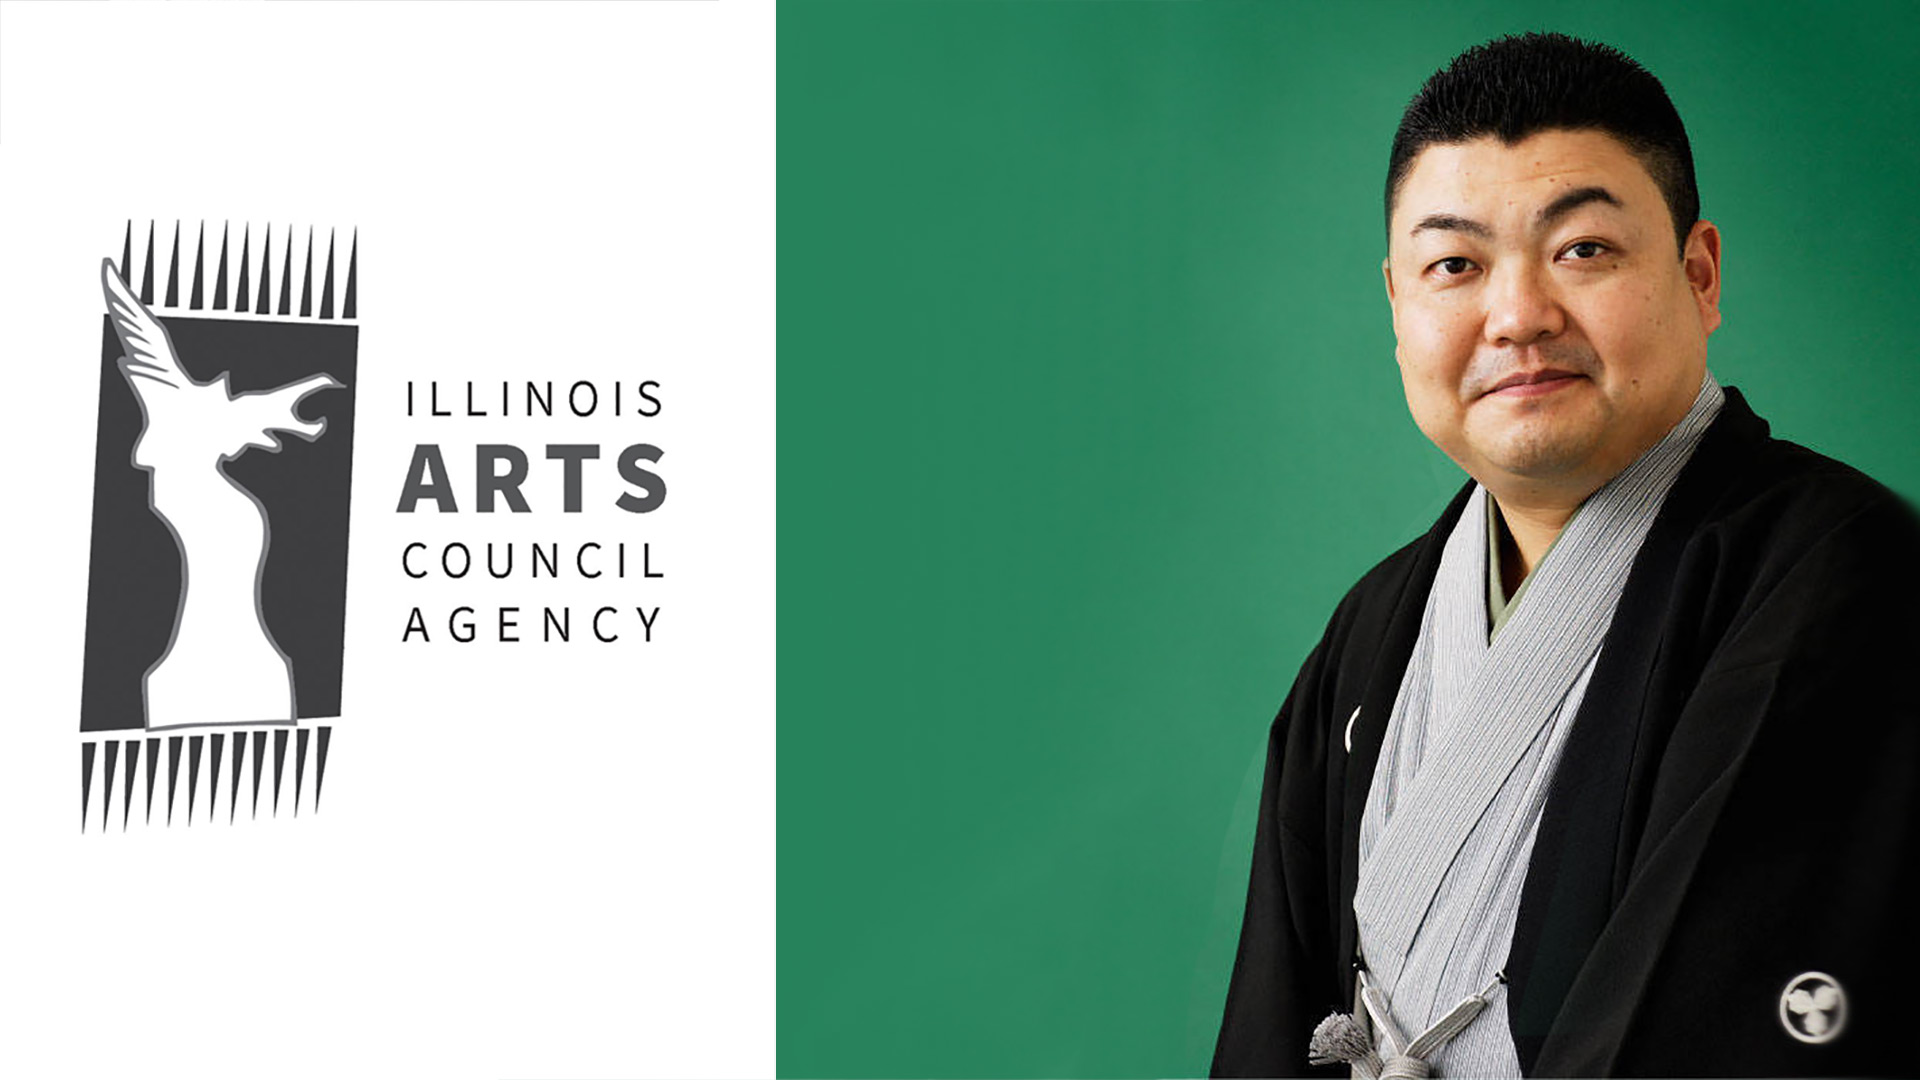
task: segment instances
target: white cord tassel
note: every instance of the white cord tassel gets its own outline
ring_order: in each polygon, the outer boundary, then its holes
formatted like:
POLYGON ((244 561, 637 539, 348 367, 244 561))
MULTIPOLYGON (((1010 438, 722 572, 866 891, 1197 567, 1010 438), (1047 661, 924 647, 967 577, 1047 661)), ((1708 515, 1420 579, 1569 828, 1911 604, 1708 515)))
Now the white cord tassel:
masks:
POLYGON ((1308 1060, 1313 1065, 1347 1063, 1358 1080, 1424 1080, 1432 1074, 1428 1058, 1457 1036, 1485 1008, 1496 988, 1505 982, 1504 972, 1498 973, 1485 989, 1466 998, 1409 1044, 1394 1022, 1383 993, 1371 984, 1364 970, 1359 971, 1359 998, 1376 1029, 1384 1036, 1386 1056, 1383 1061, 1375 1042, 1352 1013, 1332 1013, 1318 1024, 1310 1040, 1308 1060))
POLYGON ((1365 1080, 1376 1080, 1382 1068, 1382 1063, 1368 1036, 1351 1014, 1335 1012, 1323 1019, 1315 1029, 1309 1044, 1309 1063, 1315 1065, 1346 1063, 1352 1066, 1355 1075, 1365 1080))

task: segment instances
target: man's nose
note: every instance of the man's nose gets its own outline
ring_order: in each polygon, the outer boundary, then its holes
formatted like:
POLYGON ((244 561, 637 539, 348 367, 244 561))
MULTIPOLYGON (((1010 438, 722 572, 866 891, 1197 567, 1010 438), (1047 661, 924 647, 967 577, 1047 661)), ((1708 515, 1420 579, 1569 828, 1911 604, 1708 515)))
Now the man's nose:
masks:
POLYGON ((1526 345, 1542 338, 1551 338, 1564 332, 1567 317, 1546 273, 1538 268, 1510 263, 1493 271, 1484 294, 1487 306, 1485 314, 1484 337, 1492 345, 1526 345))

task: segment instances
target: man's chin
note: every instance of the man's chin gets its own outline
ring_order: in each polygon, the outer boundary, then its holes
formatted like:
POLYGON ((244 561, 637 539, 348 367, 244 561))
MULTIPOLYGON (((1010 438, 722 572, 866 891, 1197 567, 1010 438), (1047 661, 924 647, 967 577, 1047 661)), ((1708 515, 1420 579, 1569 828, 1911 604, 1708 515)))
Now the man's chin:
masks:
POLYGON ((1516 479, 1552 483, 1583 475, 1590 467, 1594 454, 1594 441, 1582 432, 1561 431, 1522 432, 1484 449, 1479 456, 1491 468, 1516 479))

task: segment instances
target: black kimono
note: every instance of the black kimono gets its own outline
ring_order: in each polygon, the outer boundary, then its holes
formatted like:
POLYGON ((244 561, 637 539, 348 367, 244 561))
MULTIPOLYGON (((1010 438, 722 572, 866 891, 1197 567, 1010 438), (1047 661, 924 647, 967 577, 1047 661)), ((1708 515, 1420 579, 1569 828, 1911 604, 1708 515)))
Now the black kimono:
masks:
MULTIPOLYGON (((1920 1075, 1920 880, 1920 528, 1905 502, 1856 470, 1770 435, 1736 389, 1669 493, 1636 559, 1552 784, 1529 866, 1507 965, 1509 1021, 1524 1072, 1536 1075, 1920 1075), (1814 1023, 1842 1025, 1823 1043, 1789 1034, 1788 985, 1810 971, 1830 977, 1846 999, 1814 1023)), ((1444 544, 1472 488, 1469 484, 1430 531, 1371 570, 1342 601, 1273 723, 1245 917, 1212 1070, 1215 1076, 1345 1075, 1345 1067, 1310 1069, 1306 1044, 1317 1021, 1353 1006, 1357 840, 1370 780, 1444 544)))

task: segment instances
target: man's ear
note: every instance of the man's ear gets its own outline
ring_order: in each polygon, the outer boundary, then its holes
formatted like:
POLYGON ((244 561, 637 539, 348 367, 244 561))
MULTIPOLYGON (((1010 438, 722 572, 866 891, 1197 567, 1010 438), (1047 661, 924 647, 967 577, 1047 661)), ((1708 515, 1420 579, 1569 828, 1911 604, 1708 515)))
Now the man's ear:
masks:
POLYGON ((1392 276, 1390 258, 1383 258, 1382 269, 1387 296, 1391 306, 1395 300, 1394 284, 1392 276))
POLYGON ((1716 226, 1706 220, 1696 221, 1689 233, 1683 253, 1683 269, 1700 314, 1704 333, 1709 335, 1721 324, 1721 316, 1718 308, 1721 282, 1721 238, 1716 226))

